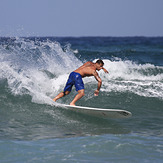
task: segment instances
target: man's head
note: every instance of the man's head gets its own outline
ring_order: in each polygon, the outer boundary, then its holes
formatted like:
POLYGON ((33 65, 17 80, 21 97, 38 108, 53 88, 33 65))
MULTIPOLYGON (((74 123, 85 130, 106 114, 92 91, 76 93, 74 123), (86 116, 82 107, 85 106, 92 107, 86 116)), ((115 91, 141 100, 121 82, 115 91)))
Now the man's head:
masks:
POLYGON ((98 71, 102 69, 104 64, 104 62, 103 61, 99 59, 100 60, 97 60, 95 64, 96 64, 96 68, 98 71))

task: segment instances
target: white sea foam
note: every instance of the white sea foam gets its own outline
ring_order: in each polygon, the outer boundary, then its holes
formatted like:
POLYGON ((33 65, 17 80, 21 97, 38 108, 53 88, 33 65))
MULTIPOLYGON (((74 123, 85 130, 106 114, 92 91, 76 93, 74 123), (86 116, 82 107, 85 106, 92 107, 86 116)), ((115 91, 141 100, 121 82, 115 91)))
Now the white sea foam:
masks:
POLYGON ((12 50, 5 50, 5 48, 0 48, 0 79, 7 79, 8 85, 12 93, 16 95, 29 94, 31 95, 33 101, 39 103, 49 103, 54 96, 56 96, 63 87, 68 77, 68 73, 72 71, 82 64, 82 62, 76 58, 72 52, 69 48, 63 50, 59 43, 47 41, 48 42, 39 42, 39 45, 36 45, 33 41, 29 41, 29 42, 19 39, 14 42, 19 45, 12 47, 8 47, 12 50))
POLYGON ((101 75, 103 79, 103 86, 102 91, 109 92, 131 92, 135 94, 137 94, 141 96, 152 97, 157 97, 161 99, 163 99, 163 67, 151 65, 152 64, 146 64, 142 65, 134 63, 130 61, 124 61, 118 60, 120 61, 114 61, 104 60, 105 64, 105 67, 108 69, 109 73, 108 75, 103 73, 101 73, 101 75), (154 72, 155 71, 158 71, 155 75, 154 72))

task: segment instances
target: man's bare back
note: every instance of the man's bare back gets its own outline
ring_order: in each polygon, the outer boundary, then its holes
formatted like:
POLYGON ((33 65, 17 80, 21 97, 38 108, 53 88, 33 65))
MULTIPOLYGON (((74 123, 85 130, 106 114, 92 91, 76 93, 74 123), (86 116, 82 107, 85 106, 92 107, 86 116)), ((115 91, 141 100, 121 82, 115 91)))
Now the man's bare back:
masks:
POLYGON ((90 76, 94 76, 92 75, 94 74, 96 70, 95 63, 94 63, 90 61, 87 62, 73 72, 77 72, 77 73, 81 74, 82 77, 90 76))

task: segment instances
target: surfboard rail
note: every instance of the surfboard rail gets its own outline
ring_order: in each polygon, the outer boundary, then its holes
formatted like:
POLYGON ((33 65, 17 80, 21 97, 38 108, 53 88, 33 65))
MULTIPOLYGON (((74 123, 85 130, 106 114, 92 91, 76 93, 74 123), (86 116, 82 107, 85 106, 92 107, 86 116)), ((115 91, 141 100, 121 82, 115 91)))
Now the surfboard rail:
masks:
POLYGON ((63 104, 61 104, 60 107, 63 107, 71 110, 77 112, 82 113, 93 116, 107 118, 128 118, 132 116, 132 113, 126 110, 116 109, 109 109, 97 108, 89 107, 79 106, 75 106, 63 104))

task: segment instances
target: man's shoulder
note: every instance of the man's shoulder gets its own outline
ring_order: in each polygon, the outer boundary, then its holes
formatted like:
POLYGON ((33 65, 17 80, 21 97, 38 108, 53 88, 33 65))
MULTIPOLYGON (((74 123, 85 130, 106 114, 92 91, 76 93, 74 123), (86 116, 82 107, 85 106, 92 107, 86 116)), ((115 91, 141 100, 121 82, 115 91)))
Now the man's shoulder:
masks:
POLYGON ((85 63, 89 63, 93 64, 93 62, 89 61, 85 63))
POLYGON ((83 64, 85 65, 92 65, 94 63, 90 61, 88 61, 83 64))

